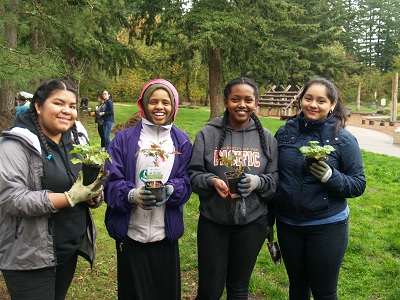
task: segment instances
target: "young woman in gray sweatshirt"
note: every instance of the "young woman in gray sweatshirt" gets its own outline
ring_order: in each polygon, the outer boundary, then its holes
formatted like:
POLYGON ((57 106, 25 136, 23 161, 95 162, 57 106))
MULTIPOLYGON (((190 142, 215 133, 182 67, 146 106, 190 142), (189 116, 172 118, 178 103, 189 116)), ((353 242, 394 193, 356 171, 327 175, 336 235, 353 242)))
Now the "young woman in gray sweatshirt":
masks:
POLYGON ((258 104, 258 89, 254 81, 248 78, 235 78, 227 84, 224 91, 224 103, 226 110, 223 117, 217 118, 206 124, 196 136, 192 158, 188 168, 188 172, 191 180, 193 191, 199 195, 200 203, 200 213, 197 238, 198 246, 198 261, 199 285, 197 299, 220 299, 226 286, 228 299, 248 298, 249 281, 259 252, 267 235, 268 217, 268 210, 267 203, 272 199, 278 184, 277 151, 277 142, 271 133, 262 126, 254 111, 258 104), (239 197, 233 199, 225 180, 225 172, 229 171, 228 167, 222 163, 220 157, 226 157, 233 154, 247 166, 245 170, 246 178, 242 179, 238 185, 239 189, 239 197))

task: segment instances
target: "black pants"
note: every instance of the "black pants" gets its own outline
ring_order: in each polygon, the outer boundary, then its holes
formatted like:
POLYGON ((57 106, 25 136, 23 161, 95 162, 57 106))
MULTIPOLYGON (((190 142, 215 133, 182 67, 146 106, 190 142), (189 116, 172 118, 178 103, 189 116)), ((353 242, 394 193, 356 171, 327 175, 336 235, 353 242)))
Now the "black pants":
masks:
POLYGON ((20 271, 10 270, 2 270, 3 275, 7 288, 12 300, 64 300, 74 275, 77 263, 77 254, 76 254, 63 264, 56 267, 33 270, 20 271))
POLYGON ((181 295, 180 265, 179 258, 179 251, 178 242, 169 243, 167 239, 158 242, 148 243, 141 243, 133 240, 127 237, 122 246, 122 250, 117 242, 117 262, 118 284, 118 300, 181 300, 181 295))
POLYGON ((256 220, 246 225, 220 225, 212 222, 200 216, 198 224, 198 263, 199 281, 198 294, 196 299, 201 300, 205 299, 210 300, 212 299, 219 300, 223 293, 226 284, 227 299, 231 300, 236 299, 248 299, 249 285, 251 276, 257 257, 266 238, 267 230, 267 217, 263 216, 256 220))
POLYGON ((309 300, 311 291, 315 300, 328 299, 337 299, 337 287, 338 279, 341 263, 345 254, 348 242, 348 219, 340 222, 330 224, 313 226, 293 226, 277 221, 277 231, 279 244, 290 282, 289 296, 291 300, 309 300))
POLYGON ((105 147, 105 139, 103 125, 98 125, 98 131, 100 138, 101 143, 101 147, 105 147))

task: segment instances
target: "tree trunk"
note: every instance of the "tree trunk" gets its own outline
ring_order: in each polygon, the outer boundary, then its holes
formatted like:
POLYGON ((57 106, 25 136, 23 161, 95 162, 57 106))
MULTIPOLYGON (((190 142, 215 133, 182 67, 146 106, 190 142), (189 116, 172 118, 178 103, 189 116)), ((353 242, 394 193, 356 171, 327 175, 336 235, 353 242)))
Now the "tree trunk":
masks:
POLYGON ((209 52, 210 57, 209 58, 209 80, 210 102, 210 120, 221 115, 221 108, 220 77, 220 51, 219 47, 214 49, 210 49, 209 52))
POLYGON ((185 88, 187 100, 187 102, 191 103, 190 91, 189 84, 190 80, 190 76, 189 71, 186 75, 185 88))
MULTIPOLYGON (((18 0, 10 0, 3 2, 4 6, 0 8, 1 16, 4 21, 4 16, 7 16, 5 23, 3 35, 5 40, 6 45, 11 51, 16 49, 17 45, 17 41, 18 11, 17 9, 18 5, 18 0)), ((0 86, 0 113, 3 115, 9 115, 11 111, 15 105, 15 99, 11 84, 5 79, 1 79, 0 86)))

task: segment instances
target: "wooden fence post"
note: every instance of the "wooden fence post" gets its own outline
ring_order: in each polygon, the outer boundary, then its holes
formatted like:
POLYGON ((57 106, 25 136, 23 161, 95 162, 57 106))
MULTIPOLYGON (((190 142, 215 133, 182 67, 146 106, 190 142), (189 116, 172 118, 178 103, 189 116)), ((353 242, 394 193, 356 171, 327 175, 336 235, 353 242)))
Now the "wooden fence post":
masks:
POLYGON ((390 121, 392 122, 396 122, 397 118, 397 105, 398 87, 398 73, 394 73, 393 75, 392 86, 392 98, 391 100, 392 104, 391 113, 391 117, 390 121))
POLYGON ((361 82, 359 82, 358 85, 357 99, 356 102, 356 112, 359 112, 360 110, 360 105, 361 89, 361 82))

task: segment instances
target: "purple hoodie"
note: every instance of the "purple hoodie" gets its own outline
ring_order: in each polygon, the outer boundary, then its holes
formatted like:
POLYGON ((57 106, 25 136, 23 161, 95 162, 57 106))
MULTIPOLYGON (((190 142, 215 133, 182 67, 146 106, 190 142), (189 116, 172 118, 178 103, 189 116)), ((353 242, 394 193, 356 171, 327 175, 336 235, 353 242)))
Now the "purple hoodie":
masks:
MULTIPOLYGON (((128 202, 128 194, 130 190, 136 187, 135 181, 136 175, 136 164, 137 160, 136 153, 139 149, 138 142, 142 127, 141 120, 138 125, 121 131, 112 141, 107 150, 112 159, 112 163, 106 161, 105 170, 110 170, 110 174, 104 185, 105 201, 107 204, 107 208, 105 216, 105 222, 109 235, 119 243, 123 242, 127 235, 129 222, 131 215, 131 209, 137 205, 128 202)), ((175 156, 174 163, 168 180, 165 184, 171 184, 174 188, 174 192, 166 203, 165 220, 165 233, 167 238, 171 243, 177 240, 184 233, 183 212, 183 206, 191 196, 192 190, 189 178, 186 170, 191 158, 192 148, 192 144, 187 134, 173 125, 170 133, 176 151, 182 153, 175 156)), ((144 116, 141 99, 146 88, 150 85, 156 83, 161 83, 167 85, 174 94, 175 100, 175 109, 174 116, 177 112, 179 103, 176 90, 169 82, 162 79, 157 79, 149 82, 143 89, 142 94, 137 102, 143 116, 144 116)))

